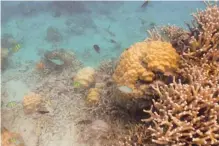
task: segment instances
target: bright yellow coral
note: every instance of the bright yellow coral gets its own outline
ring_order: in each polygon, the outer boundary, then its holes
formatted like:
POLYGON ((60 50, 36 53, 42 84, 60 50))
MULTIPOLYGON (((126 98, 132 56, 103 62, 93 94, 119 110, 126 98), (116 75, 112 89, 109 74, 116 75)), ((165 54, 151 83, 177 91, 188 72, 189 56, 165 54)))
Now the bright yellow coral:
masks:
POLYGON ((82 69, 78 71, 78 72, 74 78, 74 82, 76 82, 80 84, 80 86, 78 87, 86 88, 90 86, 94 81, 95 70, 93 68, 89 67, 86 67, 82 69))
POLYGON ((121 55, 120 61, 113 75, 113 78, 116 83, 120 86, 127 86, 131 88, 132 88, 134 97, 138 97, 143 95, 143 91, 147 88, 146 83, 151 83, 155 78, 156 73, 167 73, 174 72, 178 67, 179 56, 176 52, 175 50, 170 43, 166 42, 158 41, 146 41, 144 42, 139 42, 133 45, 128 49, 121 55))
POLYGON ((88 104, 95 104, 99 102, 100 98, 100 89, 98 88, 90 88, 88 92, 88 94, 86 100, 88 104))

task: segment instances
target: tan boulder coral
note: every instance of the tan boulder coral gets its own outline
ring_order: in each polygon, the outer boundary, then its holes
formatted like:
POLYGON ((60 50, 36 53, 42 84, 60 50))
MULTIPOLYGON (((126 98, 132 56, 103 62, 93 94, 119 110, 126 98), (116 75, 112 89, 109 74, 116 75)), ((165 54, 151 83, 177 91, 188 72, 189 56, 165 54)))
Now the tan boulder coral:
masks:
POLYGON ((1 136, 2 142, 1 141, 2 145, 3 146, 25 146, 23 138, 18 134, 16 133, 12 133, 5 128, 4 127, 1 129, 1 133, 2 137, 1 136))
POLYGON ((137 98, 143 96, 144 92, 147 87, 146 85, 151 82, 155 80, 157 75, 155 74, 167 74, 175 72, 178 68, 179 55, 177 54, 175 49, 173 48, 171 44, 167 42, 157 41, 145 41, 143 42, 139 42, 133 45, 124 52, 121 56, 120 61, 113 75, 113 78, 115 82, 116 82, 118 86, 126 86, 132 89, 132 93, 130 93, 132 96, 137 98))
POLYGON ((76 87, 83 88, 88 88, 93 82, 94 84, 95 74, 95 70, 93 68, 89 67, 84 67, 86 68, 83 68, 77 72, 76 76, 74 78, 74 84, 79 84, 74 86, 76 87))
POLYGON ((40 107, 42 102, 42 98, 40 97, 41 96, 35 93, 29 93, 28 95, 24 96, 23 103, 24 112, 27 114, 30 114, 36 112, 40 107))

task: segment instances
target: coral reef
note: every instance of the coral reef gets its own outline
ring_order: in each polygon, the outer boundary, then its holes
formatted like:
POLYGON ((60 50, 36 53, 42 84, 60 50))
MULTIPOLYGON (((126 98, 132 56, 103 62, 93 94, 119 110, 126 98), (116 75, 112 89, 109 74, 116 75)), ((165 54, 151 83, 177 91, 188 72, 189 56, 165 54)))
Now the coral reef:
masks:
MULTIPOLYGON (((150 40, 168 40, 175 46, 181 58, 179 68, 179 73, 184 76, 173 80, 175 81, 168 85, 155 84, 151 86, 158 96, 158 98, 152 99, 153 103, 150 110, 143 110, 149 118, 144 118, 141 120, 147 124, 143 126, 150 127, 144 130, 137 128, 136 132, 140 133, 148 131, 152 137, 152 142, 161 145, 171 145, 175 146, 182 145, 182 146, 187 145, 212 146, 219 144, 219 83, 218 40, 218 33, 219 29, 218 20, 219 10, 217 5, 210 5, 208 2, 206 10, 200 11, 193 15, 195 19, 192 27, 188 24, 190 32, 178 31, 182 29, 172 26, 161 27, 158 31, 155 29, 149 32, 151 36, 150 40), (182 80, 186 78, 186 83, 182 80)), ((132 143, 136 143, 133 139, 132 143)))
POLYGON ((159 41, 148 41, 144 42, 140 42, 133 45, 128 49, 121 55, 120 61, 113 75, 113 78, 117 84, 117 85, 121 86, 127 86, 133 90, 132 97, 137 98, 143 96, 145 91, 147 88, 148 83, 150 83, 157 79, 157 74, 174 74, 178 67, 179 56, 171 45, 170 43, 159 41))
POLYGON ((76 75, 73 79, 75 83, 79 83, 79 88, 87 88, 89 87, 94 83, 95 71, 93 68, 89 67, 85 67, 78 71, 76 75))
POLYGON ((40 107, 42 102, 42 98, 37 94, 33 93, 29 93, 28 95, 24 96, 23 103, 23 107, 24 111, 26 114, 30 114, 36 112, 40 107))

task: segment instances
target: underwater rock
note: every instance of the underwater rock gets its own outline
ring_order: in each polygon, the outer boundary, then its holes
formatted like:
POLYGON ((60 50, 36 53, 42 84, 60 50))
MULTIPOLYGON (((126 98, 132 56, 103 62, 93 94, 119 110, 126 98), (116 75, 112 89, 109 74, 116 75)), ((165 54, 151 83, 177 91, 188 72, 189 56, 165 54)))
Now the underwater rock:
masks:
POLYGON ((45 70, 49 73, 53 72, 54 71, 63 71, 61 70, 70 68, 75 71, 76 71, 82 67, 82 63, 78 60, 77 59, 73 51, 62 49, 56 49, 58 50, 50 51, 45 52, 43 60, 40 61, 39 67, 41 70, 41 65, 44 72, 45 70))
POLYGON ((74 78, 74 82, 76 82, 80 84, 79 87, 80 88, 87 88, 93 84, 94 83, 94 79, 95 71, 93 68, 89 67, 86 67, 82 69, 78 71, 78 72, 74 78))

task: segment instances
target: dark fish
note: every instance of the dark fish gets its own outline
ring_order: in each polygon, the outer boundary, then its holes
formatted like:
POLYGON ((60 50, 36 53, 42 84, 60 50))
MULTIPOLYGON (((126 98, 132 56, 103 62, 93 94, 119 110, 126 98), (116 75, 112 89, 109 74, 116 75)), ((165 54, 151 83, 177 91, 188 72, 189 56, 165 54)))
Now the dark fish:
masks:
POLYGON ((111 39, 110 40, 111 43, 115 43, 116 45, 117 42, 115 40, 111 39))
POLYGON ((145 1, 141 6, 141 8, 145 8, 148 4, 149 2, 149 0, 145 0, 145 1))
POLYGON ((90 124, 93 122, 90 120, 83 120, 79 121, 76 125, 79 125, 84 124, 82 125, 86 124, 84 125, 90 124))
POLYGON ((94 50, 98 53, 100 53, 100 47, 99 46, 95 44, 96 45, 93 45, 94 50))
POLYGON ((43 114, 49 113, 49 111, 37 111, 38 113, 43 114))

